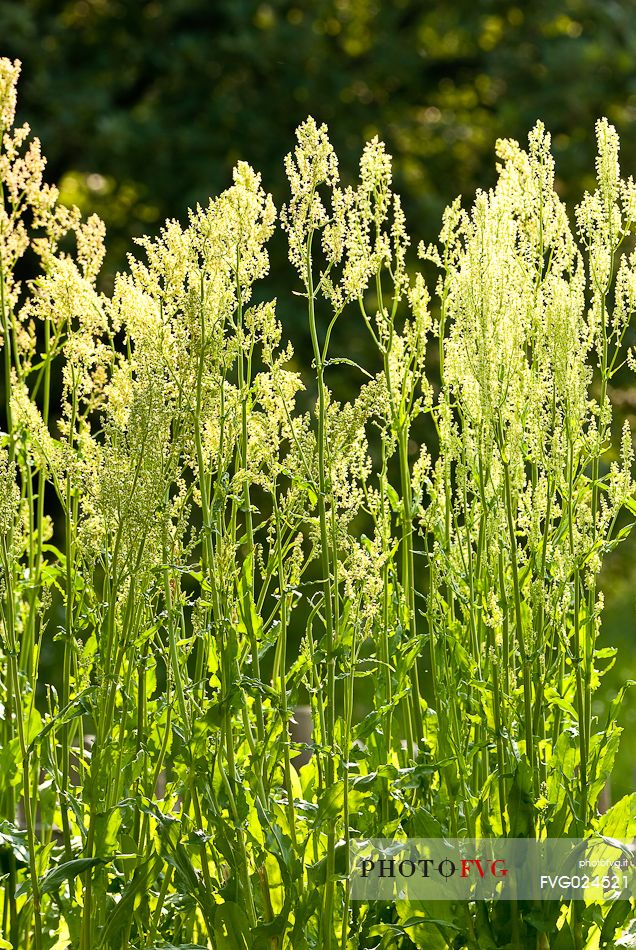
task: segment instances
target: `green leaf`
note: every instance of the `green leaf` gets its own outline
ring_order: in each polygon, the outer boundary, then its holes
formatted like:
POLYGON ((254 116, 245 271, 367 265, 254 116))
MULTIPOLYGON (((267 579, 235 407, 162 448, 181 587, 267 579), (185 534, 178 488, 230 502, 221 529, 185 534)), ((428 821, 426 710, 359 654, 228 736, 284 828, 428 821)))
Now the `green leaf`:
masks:
POLYGON ((29 755, 48 733, 53 729, 67 724, 75 719, 90 714, 92 710, 93 705, 91 701, 96 691, 96 687, 88 687, 82 691, 57 714, 50 719, 31 741, 26 752, 29 755))
POLYGON ((387 714, 396 707, 399 702, 409 693, 408 689, 403 689, 393 695, 391 702, 378 707, 366 715, 359 724, 355 727, 354 732, 356 737, 362 739, 366 738, 380 729, 387 714))
POLYGON ((335 819, 342 811, 344 803, 344 783, 339 781, 330 786, 323 794, 318 803, 318 811, 313 825, 316 826, 327 820, 331 821, 335 819))
POLYGON ((324 363, 325 367, 332 365, 340 365, 338 364, 348 365, 360 371, 369 379, 373 379, 372 375, 358 363, 348 358, 340 357, 331 357, 324 363))
POLYGON ((277 823, 271 820, 263 808, 260 800, 256 798, 256 806, 260 822, 265 832, 265 842, 267 850, 276 857, 284 884, 289 887, 302 875, 302 863, 295 857, 291 839, 285 834, 277 823))
POLYGON ((510 837, 523 838, 531 834, 533 828, 534 810, 532 771, 530 765, 523 759, 518 762, 510 791, 508 803, 510 819, 510 837))
POLYGON ((270 950, 275 945, 279 946, 281 941, 278 939, 284 933, 287 928, 292 905, 296 911, 297 906, 297 902, 289 891, 286 891, 283 906, 280 913, 270 921, 260 924, 251 931, 252 939, 252 943, 251 950, 270 950))
POLYGON ((7 820, 0 821, 0 846, 7 845, 13 852, 17 860, 21 862, 25 865, 29 863, 29 854, 27 842, 27 835, 25 831, 18 828, 7 820))
POLYGON ((242 564, 238 586, 239 596, 237 604, 241 621, 251 640, 255 637, 257 641, 262 636, 263 626, 262 618, 257 613, 252 593, 253 575, 251 555, 242 564))
POLYGON ((550 950, 576 950, 576 946, 571 929, 567 920, 565 920, 559 930, 555 940, 551 941, 550 950))
MULTIPOLYGON (((445 950, 449 945, 452 934, 458 934, 461 930, 456 920, 455 904, 447 902, 436 902, 430 907, 423 901, 408 901, 400 900, 395 903, 399 925, 399 933, 406 936, 419 947, 425 947, 429 950, 445 950)), ((381 946, 391 947, 396 945, 389 942, 381 946)), ((381 932, 381 928, 374 928, 374 931, 381 932)))
POLYGON ((399 496, 396 490, 391 485, 387 483, 386 486, 386 492, 393 512, 399 512, 401 509, 401 501, 399 496))
POLYGON ((561 696, 554 687, 548 686, 544 692, 545 702, 550 706, 555 706, 567 713, 571 720, 576 721, 577 719, 577 713, 572 703, 561 696))
POLYGON ((115 806, 110 812, 95 815, 95 850, 97 855, 101 857, 112 853, 117 850, 118 833, 122 823, 122 814, 119 806, 115 806))
POLYGON ((211 902, 205 889, 201 882, 184 845, 179 839, 180 824, 176 822, 169 826, 164 824, 160 829, 159 834, 162 845, 162 855, 167 862, 174 867, 181 879, 182 891, 194 898, 200 906, 207 921, 211 922, 214 918, 217 906, 211 902))
POLYGON ((622 798, 616 803, 603 815, 596 821, 596 831, 605 837, 609 837, 620 841, 629 842, 636 836, 636 792, 622 798))
POLYGON ((226 902, 216 906, 215 921, 215 933, 217 950, 250 950, 250 935, 249 924, 246 914, 239 905, 233 902, 226 902))
POLYGON ((131 921, 138 896, 148 891, 162 864, 160 857, 153 853, 150 858, 136 868, 132 878, 124 889, 119 901, 113 905, 109 913, 100 938, 100 947, 110 946, 114 950, 122 946, 120 937, 123 929, 131 921))
POLYGON ((623 926, 631 912, 632 908, 630 900, 616 900, 612 904, 603 923, 599 939, 601 950, 609 946, 613 946, 614 937, 618 928, 623 926))
POLYGON ((54 868, 43 877, 40 883, 40 890, 42 894, 52 893, 58 890, 65 881, 71 881, 80 874, 97 866, 107 864, 113 858, 107 859, 100 857, 83 858, 73 859, 54 868))
MULTIPOLYGON (((307 867, 308 878, 315 887, 325 885, 327 878, 327 857, 324 856, 314 864, 307 867)), ((349 869, 347 865, 347 847, 345 841, 341 840, 336 843, 335 850, 334 871, 337 878, 345 878, 349 869)))
POLYGON ((410 837, 419 838, 427 838, 440 839, 444 837, 444 831, 440 822, 424 807, 420 806, 414 810, 408 820, 407 826, 407 831, 410 837))
POLYGON ((0 788, 5 789, 20 785, 22 779, 21 758, 19 739, 16 737, 4 743, 0 751, 0 788))

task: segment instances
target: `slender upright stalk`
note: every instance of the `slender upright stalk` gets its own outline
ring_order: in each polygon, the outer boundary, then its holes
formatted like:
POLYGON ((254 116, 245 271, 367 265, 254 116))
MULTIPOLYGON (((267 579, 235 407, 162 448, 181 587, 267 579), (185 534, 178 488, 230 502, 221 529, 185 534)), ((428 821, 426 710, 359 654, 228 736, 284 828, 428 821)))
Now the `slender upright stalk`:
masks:
MULTIPOLYGON (((326 501, 330 488, 327 478, 327 426, 326 413, 327 397, 324 379, 324 367, 322 351, 319 343, 316 320, 311 248, 314 231, 310 231, 307 241, 306 256, 306 279, 309 325, 318 385, 318 488, 317 497, 320 533, 324 616, 326 636, 327 668, 326 708, 325 724, 326 732, 326 773, 327 789, 335 782, 335 666, 330 542, 327 521, 326 501)), ((323 904, 322 934, 325 950, 331 950, 333 933, 332 923, 335 867, 335 829, 331 825, 327 834, 327 873, 323 904)))
POLYGON ((18 660, 18 648, 15 632, 14 599, 11 568, 5 538, 0 538, 0 552, 6 590, 5 605, 2 611, 2 618, 7 644, 9 675, 9 686, 14 702, 21 759, 22 793, 24 804, 24 813, 28 845, 29 867, 33 905, 34 939, 34 950, 44 950, 41 913, 41 895, 37 867, 36 841, 34 826, 34 802, 31 795, 29 770, 30 756, 26 735, 18 660))

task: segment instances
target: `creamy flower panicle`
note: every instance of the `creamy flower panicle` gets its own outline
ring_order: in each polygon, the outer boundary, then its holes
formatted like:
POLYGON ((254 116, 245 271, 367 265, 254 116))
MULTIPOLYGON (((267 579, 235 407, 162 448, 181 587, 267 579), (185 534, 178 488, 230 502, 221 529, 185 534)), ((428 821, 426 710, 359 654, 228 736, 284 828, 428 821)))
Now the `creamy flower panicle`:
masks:
MULTIPOLYGON (((611 397, 636 364, 631 336, 636 305, 636 185, 620 176, 618 135, 606 119, 597 123, 597 184, 570 216, 557 193, 549 132, 538 122, 524 147, 510 139, 498 141, 496 186, 446 208, 437 244, 418 247, 426 268, 418 268, 385 144, 375 137, 362 150, 356 181, 344 187, 326 126, 307 118, 285 163, 290 195, 279 215, 256 170, 239 161, 226 191, 138 242, 109 294, 101 286, 106 233, 101 220, 64 206, 44 179, 45 161, 27 126, 14 127, 19 64, 0 58, 0 313, 6 431, 0 434, 0 834, 8 870, 0 879, 2 918, 14 947, 216 945, 234 935, 242 946, 308 947, 365 946, 405 934, 440 947, 448 929, 457 945, 546 946, 548 919, 457 902, 444 918, 413 917, 409 906, 352 908, 345 867, 354 836, 457 838, 634 835, 631 799, 601 817, 598 802, 618 749, 617 701, 601 723, 594 698, 613 651, 598 648, 604 602, 599 576, 607 555, 627 534, 621 518, 634 510, 633 439, 629 421, 616 419, 611 397), (302 372, 284 330, 288 301, 268 296, 269 242, 279 225, 288 239, 291 293, 305 301, 313 373, 302 372), (371 369, 334 350, 334 328, 340 320, 369 341, 371 369), (47 650, 60 650, 55 685, 45 681, 47 650), (339 398, 338 376, 354 379, 355 397, 339 398), (293 728, 294 710, 312 724, 310 737, 293 728)), ((594 946, 611 940, 600 903, 582 909, 594 946)), ((581 934, 579 914, 564 903, 555 932, 581 934)), ((611 912, 617 935, 631 909, 626 899, 611 912)))

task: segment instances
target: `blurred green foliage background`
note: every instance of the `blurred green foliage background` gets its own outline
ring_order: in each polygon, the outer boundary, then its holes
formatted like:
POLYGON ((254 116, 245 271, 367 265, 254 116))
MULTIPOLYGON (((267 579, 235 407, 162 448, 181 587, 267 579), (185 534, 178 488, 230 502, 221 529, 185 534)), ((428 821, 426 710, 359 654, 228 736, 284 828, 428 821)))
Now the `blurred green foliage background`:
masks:
MULTIPOLYGON (((156 231, 165 217, 184 217, 187 208, 228 186, 234 161, 242 157, 259 169, 278 206, 285 200, 283 157, 292 146, 294 128, 310 113, 328 123, 345 179, 354 175, 363 142, 378 132, 394 156, 396 189, 402 194, 413 241, 436 239, 443 207, 458 193, 469 201, 474 190, 494 183, 494 143, 499 136, 523 139, 538 117, 552 131, 560 195, 574 204, 594 182, 594 120, 605 114, 621 133, 623 172, 636 174, 636 6, 629 0, 312 0, 0 0, 0 53, 23 60, 19 118, 30 122, 49 159, 49 179, 62 182, 63 198, 104 217, 109 231, 105 284, 124 263, 133 236, 156 231)), ((604 575, 607 604, 603 641, 619 646, 618 660, 600 694, 605 703, 622 680, 636 677, 635 599, 636 583, 636 541, 635 537, 614 556, 604 575)), ((279 296, 279 313, 303 363, 308 359, 299 307, 289 292, 285 245, 280 239, 272 246, 272 278, 267 292, 279 296)), ((613 798, 635 788, 636 689, 623 710, 626 737, 613 784, 613 798)), ((356 358, 364 358, 365 334, 343 324, 340 340, 356 358)), ((622 415, 636 415, 636 392, 627 385, 617 395, 622 415)))

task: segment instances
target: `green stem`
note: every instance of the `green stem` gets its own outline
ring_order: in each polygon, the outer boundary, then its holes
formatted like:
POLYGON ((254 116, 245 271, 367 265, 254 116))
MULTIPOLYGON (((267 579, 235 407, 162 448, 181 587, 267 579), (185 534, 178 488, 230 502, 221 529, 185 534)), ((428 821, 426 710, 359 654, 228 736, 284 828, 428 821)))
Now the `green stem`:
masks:
POLYGON ((504 478, 504 491, 510 550, 510 561, 513 583, 515 624, 522 669, 525 741, 527 759, 532 772, 535 798, 539 795, 538 776, 535 766, 535 753, 533 727, 532 702, 532 663, 527 651, 523 623, 522 604, 518 568, 518 558, 509 463, 502 444, 501 449, 504 478))
POLYGON ((29 869, 33 906, 34 932, 34 950, 43 950, 43 938, 41 912, 41 900, 36 859, 36 842, 33 821, 33 804, 30 791, 30 780, 29 771, 30 753, 28 747, 25 728, 18 662, 18 651, 15 633, 14 598, 13 586, 6 541, 2 537, 0 546, 6 590, 5 599, 6 606, 3 610, 3 624, 7 641, 7 646, 10 688, 15 702, 15 714, 22 764, 22 790, 29 859, 29 869))
MULTIPOLYGON (((326 714, 326 769, 327 787, 332 786, 335 780, 335 675, 334 630, 331 579, 330 548, 326 509, 326 500, 330 487, 327 481, 327 432, 326 409, 327 396, 324 380, 324 363, 318 339, 315 311, 315 299, 313 283, 311 249, 313 234, 312 230, 308 237, 306 253, 306 273, 309 325, 318 383, 318 504, 320 530, 324 617, 325 621, 327 665, 326 714)), ((333 931, 333 908, 335 863, 335 829, 330 825, 327 843, 327 877, 324 894, 322 924, 324 950, 331 950, 333 931)))

